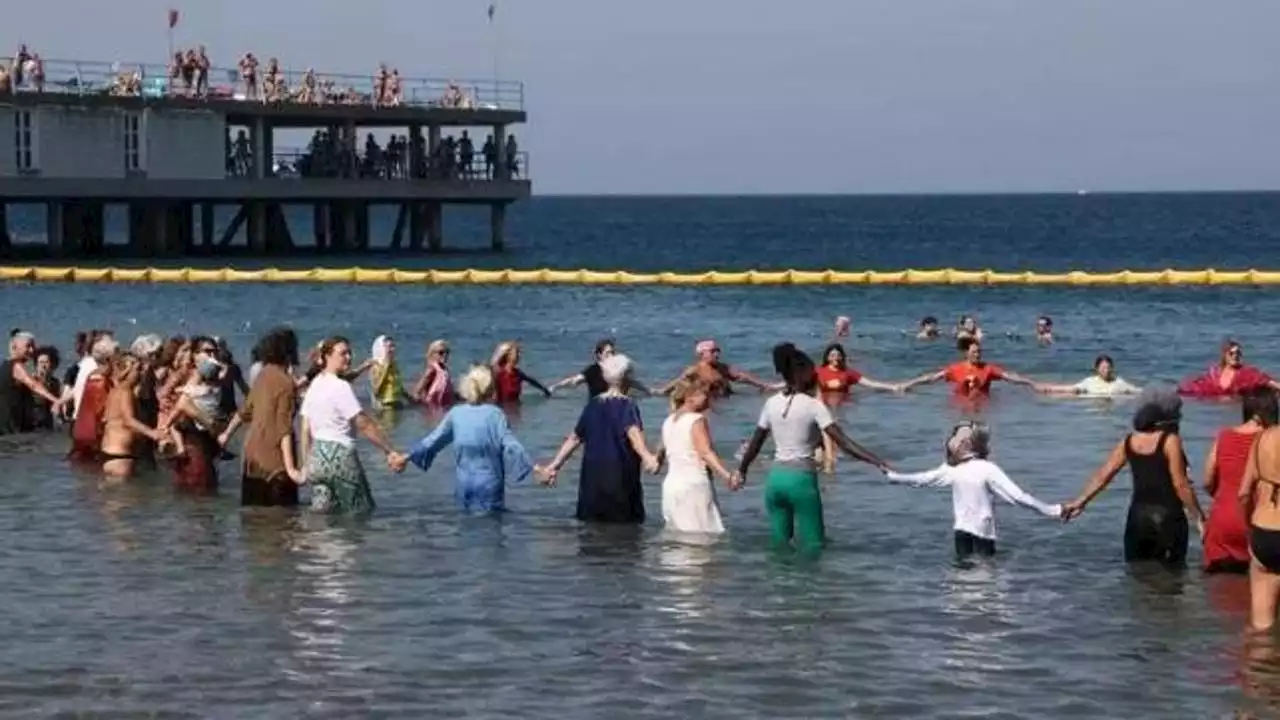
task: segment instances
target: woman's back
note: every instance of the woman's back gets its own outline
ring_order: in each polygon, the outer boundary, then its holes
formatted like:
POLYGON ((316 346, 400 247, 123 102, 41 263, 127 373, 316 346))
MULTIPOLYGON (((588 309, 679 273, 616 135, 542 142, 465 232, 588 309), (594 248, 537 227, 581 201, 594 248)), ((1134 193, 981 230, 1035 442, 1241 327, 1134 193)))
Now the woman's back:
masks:
POLYGON ((1133 478, 1133 491, 1132 504, 1137 505, 1157 505, 1181 509, 1181 502, 1174 488, 1172 474, 1169 467, 1169 461, 1165 453, 1165 444, 1170 433, 1166 431, 1155 432, 1134 432, 1126 439, 1125 448, 1126 458, 1129 464, 1133 478))
POLYGON ((1243 510, 1237 498, 1250 451, 1257 436, 1256 430, 1226 428, 1220 431, 1216 440, 1214 453, 1213 502, 1206 525, 1203 539, 1204 563, 1207 568, 1247 567, 1249 556, 1248 529, 1243 510))
POLYGON ((683 475, 705 480, 706 467, 693 444, 692 433, 693 426, 703 416, 699 413, 684 413, 678 412, 672 414, 664 421, 662 429, 662 440, 668 460, 668 476, 683 475))
POLYGON ((1268 429, 1258 435, 1253 470, 1259 480, 1254 487, 1254 507, 1251 518, 1252 526, 1268 529, 1280 529, 1280 435, 1273 429, 1268 429))
POLYGON ((639 457, 631 445, 627 435, 629 428, 633 426, 642 428, 638 409, 632 400, 624 396, 614 396, 606 394, 590 400, 584 408, 574 433, 583 441, 583 462, 614 462, 639 463, 639 457))

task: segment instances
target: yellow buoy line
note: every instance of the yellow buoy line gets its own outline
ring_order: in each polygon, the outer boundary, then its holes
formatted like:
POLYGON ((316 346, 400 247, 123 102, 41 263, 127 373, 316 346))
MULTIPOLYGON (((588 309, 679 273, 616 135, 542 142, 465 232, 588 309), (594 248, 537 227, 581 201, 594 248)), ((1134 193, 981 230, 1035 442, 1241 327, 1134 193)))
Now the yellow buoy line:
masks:
POLYGON ((793 270, 724 272, 718 271, 637 273, 625 271, 565 270, 542 269, 524 270, 415 270, 348 268, 279 269, 271 268, 257 270, 177 268, 138 268, 0 267, 0 281, 107 283, 349 283, 374 284, 499 285, 531 284, 721 286, 758 285, 1040 285, 1095 286, 1200 285, 1280 285, 1280 271, 1248 270, 1181 270, 1049 273, 951 269, 882 271, 793 270))

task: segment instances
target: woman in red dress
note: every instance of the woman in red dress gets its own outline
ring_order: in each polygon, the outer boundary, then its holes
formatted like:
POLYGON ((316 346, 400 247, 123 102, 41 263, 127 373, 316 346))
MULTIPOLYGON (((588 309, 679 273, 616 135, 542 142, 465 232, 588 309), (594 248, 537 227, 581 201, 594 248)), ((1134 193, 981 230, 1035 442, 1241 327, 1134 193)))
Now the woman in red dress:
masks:
POLYGON ((1220 430, 1208 454, 1205 469, 1205 489, 1214 498, 1203 536, 1203 561, 1205 572, 1247 572, 1250 560, 1250 551, 1247 522, 1237 496, 1247 464, 1247 458, 1259 432, 1276 424, 1280 414, 1275 393, 1267 389, 1258 389, 1245 394, 1242 399, 1242 424, 1220 430))
POLYGON ((1234 340, 1229 340, 1224 343, 1219 362, 1211 367, 1203 374, 1183 381, 1178 387, 1179 393, 1188 396, 1203 398, 1226 398, 1237 397, 1256 389, 1267 388, 1280 391, 1280 384, 1259 369, 1244 364, 1242 346, 1234 340))
POLYGON ((95 341, 91 350, 92 357, 97 364, 95 369, 87 377, 71 429, 72 446, 68 456, 72 462, 97 465, 101 464, 100 455, 101 443, 105 429, 105 416, 107 401, 112 385, 110 378, 111 362, 118 348, 114 340, 106 336, 95 341))

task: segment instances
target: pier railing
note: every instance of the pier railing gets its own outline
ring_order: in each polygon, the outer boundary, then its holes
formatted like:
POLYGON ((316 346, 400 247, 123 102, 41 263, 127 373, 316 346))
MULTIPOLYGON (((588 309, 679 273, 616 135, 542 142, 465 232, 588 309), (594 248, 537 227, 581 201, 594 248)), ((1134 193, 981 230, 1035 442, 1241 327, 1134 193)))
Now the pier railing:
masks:
MULTIPOLYGON (((314 178, 368 180, 439 180, 484 181, 498 179, 501 168, 486 161, 482 154, 477 153, 468 164, 456 157, 451 161, 437 157, 425 158, 418 178, 412 178, 407 157, 384 154, 380 157, 371 159, 366 155, 357 155, 354 166, 349 157, 313 152, 303 148, 280 148, 273 152, 269 176, 284 179, 301 179, 314 178)), ((519 151, 509 169, 510 179, 527 179, 529 175, 529 155, 527 151, 519 151)), ((233 177, 246 177, 252 174, 251 158, 233 155, 228 164, 228 176, 233 177)), ((499 163, 507 162, 504 154, 497 159, 499 163)))
MULTIPOLYGON (((269 102, 316 104, 382 104, 424 108, 524 110, 524 88, 522 82, 507 80, 458 80, 400 77, 400 96, 388 103, 376 102, 374 72, 365 75, 311 72, 311 89, 307 90, 308 72, 281 67, 281 93, 269 102)), ((15 91, 86 95, 140 96, 148 98, 179 97, 227 101, 264 102, 263 84, 266 64, 261 62, 257 69, 257 97, 248 91, 238 69, 215 67, 208 70, 208 88, 199 89, 182 78, 170 78, 167 66, 157 64, 46 59, 43 63, 44 79, 40 84, 27 74, 15 91)))

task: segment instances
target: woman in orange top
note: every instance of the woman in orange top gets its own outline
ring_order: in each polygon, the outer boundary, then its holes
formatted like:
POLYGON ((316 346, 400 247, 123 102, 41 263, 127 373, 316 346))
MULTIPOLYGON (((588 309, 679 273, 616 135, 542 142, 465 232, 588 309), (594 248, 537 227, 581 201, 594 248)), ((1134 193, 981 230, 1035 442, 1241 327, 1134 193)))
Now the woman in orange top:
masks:
MULTIPOLYGON (((870 379, 847 365, 847 354, 841 343, 833 342, 823 351, 823 365, 816 370, 818 384, 819 398, 828 406, 838 405, 848 399, 854 386, 860 386, 883 391, 898 391, 900 386, 870 379)), ((822 470, 828 474, 834 473, 837 453, 834 440, 823 434, 822 470)))
POLYGON ((956 397, 972 398, 989 396, 992 383, 999 380, 1034 388, 1035 382, 994 364, 983 362, 981 343, 972 338, 965 338, 958 343, 958 347, 965 355, 965 359, 937 371, 912 379, 902 386, 902 390, 908 390, 915 386, 945 380, 953 385, 956 397))

